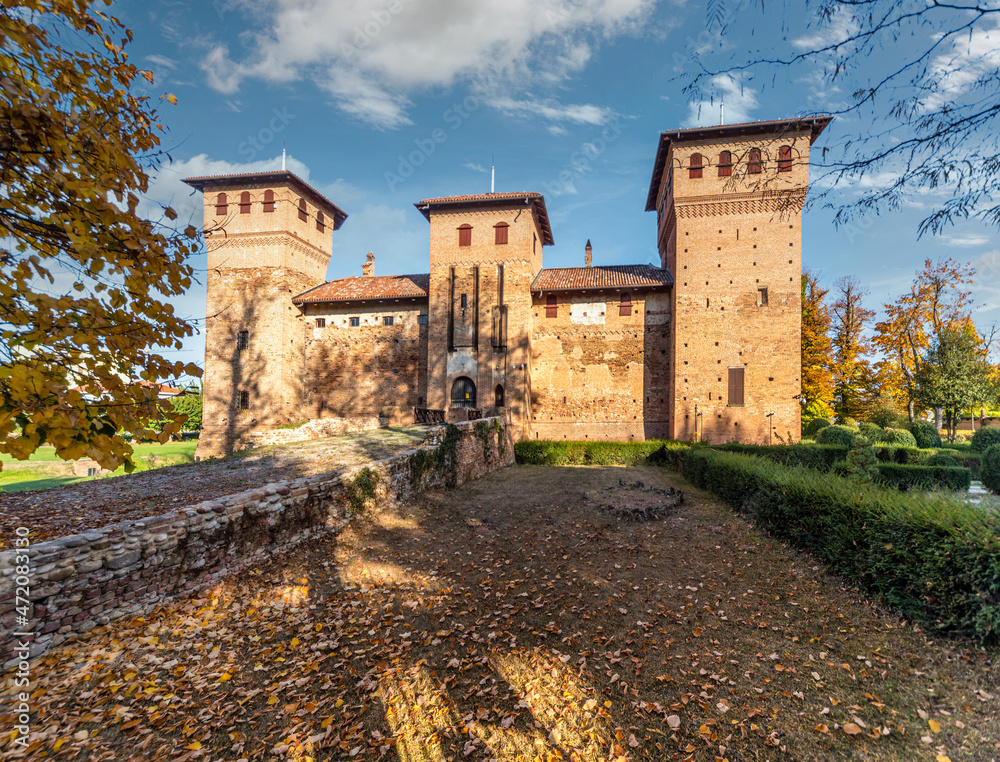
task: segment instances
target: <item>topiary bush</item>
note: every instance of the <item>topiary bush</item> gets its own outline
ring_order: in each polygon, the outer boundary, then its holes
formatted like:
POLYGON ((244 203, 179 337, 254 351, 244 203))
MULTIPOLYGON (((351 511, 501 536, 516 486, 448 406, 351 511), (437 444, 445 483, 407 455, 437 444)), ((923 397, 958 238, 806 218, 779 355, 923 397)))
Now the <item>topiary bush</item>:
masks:
POLYGON ((852 417, 846 415, 845 417, 837 419, 837 424, 840 425, 856 429, 858 428, 858 421, 852 417))
POLYGON ((860 484, 870 484, 874 482, 879 473, 878 462, 875 450, 867 438, 860 436, 855 438, 847 457, 847 477, 853 482, 860 484))
POLYGON ((916 446, 922 449, 929 449, 939 447, 943 444, 938 430, 934 424, 926 421, 915 421, 909 424, 909 430, 916 440, 916 446))
POLYGON ((918 443, 914 435, 909 431, 902 429, 893 429, 892 428, 884 430, 884 441, 891 445, 914 448, 918 447, 918 443))
POLYGON ((818 444, 837 445, 844 447, 851 447, 855 438, 859 435, 858 430, 841 425, 832 425, 821 430, 815 439, 818 444))
POLYGON ((926 460, 923 465, 931 466, 950 467, 958 467, 960 465, 956 459, 946 454, 937 453, 926 460))
POLYGON ((891 428, 897 428, 909 425, 909 421, 906 415, 886 405, 877 405, 868 416, 867 420, 875 424, 884 429, 891 428))
POLYGON ((996 494, 1000 494, 1000 445, 993 445, 985 450, 982 455, 980 470, 980 478, 986 488, 996 494))
POLYGON ((803 430, 803 436, 815 437, 821 430, 830 426, 830 422, 826 419, 822 418, 816 418, 807 423, 803 430))
POLYGON ((996 445, 1000 445, 1000 427, 992 426, 987 426, 976 431, 971 440, 971 448, 975 451, 980 452, 984 452, 991 447, 996 445))
POLYGON ((863 422, 859 424, 859 432, 873 444, 886 442, 885 435, 885 430, 879 425, 869 422, 863 422))

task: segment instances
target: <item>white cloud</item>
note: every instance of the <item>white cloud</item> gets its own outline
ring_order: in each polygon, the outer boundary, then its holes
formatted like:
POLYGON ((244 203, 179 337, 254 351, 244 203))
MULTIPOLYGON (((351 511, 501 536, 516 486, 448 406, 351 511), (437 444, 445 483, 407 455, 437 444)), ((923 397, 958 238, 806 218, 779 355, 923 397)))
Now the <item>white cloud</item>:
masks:
POLYGON ((151 63, 164 71, 169 72, 176 68, 178 64, 176 60, 157 54, 144 56, 151 63))
MULTIPOLYGON (((281 83, 307 78, 332 95, 337 105, 348 114, 385 130, 408 124, 409 95, 428 88, 446 88, 465 81, 482 93, 514 93, 533 85, 556 85, 585 67, 598 40, 641 30, 657 0, 477 0, 472 4, 452 0, 283 0, 274 4, 254 4, 252 12, 260 16, 248 48, 255 51, 242 61, 221 44, 214 46, 202 62, 209 85, 222 93, 233 94, 247 78, 281 83)), ((542 112, 535 108, 512 109, 520 116, 544 116, 549 119, 590 120, 603 110, 594 106, 564 106, 542 102, 542 112)))
POLYGON ((470 161, 466 161, 463 165, 464 168, 480 173, 486 173, 488 170, 481 165, 474 163, 470 161))
POLYGON ((982 246, 990 243, 991 239, 989 236, 981 234, 962 234, 960 235, 951 236, 942 241, 947 245, 953 247, 971 247, 982 246))
POLYGON ((756 90, 747 86, 743 78, 728 74, 720 74, 713 77, 707 90, 705 99, 690 103, 688 117, 685 123, 686 127, 719 125, 721 114, 720 103, 725 102, 725 123, 730 124, 751 121, 753 111, 759 106, 756 94, 756 90))
POLYGON ((562 126, 556 125, 550 125, 546 128, 551 134, 555 136, 560 137, 564 136, 568 134, 568 130, 562 126))
MULTIPOLYGON (((931 92, 921 99, 921 106, 924 111, 936 110, 953 103, 977 86, 981 77, 994 73, 1000 66, 1000 20, 989 26, 976 28, 970 33, 965 33, 953 38, 945 51, 932 60, 925 81, 931 92)), ((995 85, 990 83, 991 90, 995 85)))
POLYGON ((577 124, 601 125, 607 122, 614 114, 610 109, 590 104, 574 104, 564 105, 551 100, 542 101, 531 99, 524 99, 518 100, 507 97, 498 97, 491 100, 490 104, 502 112, 513 116, 538 116, 550 121, 561 122, 569 122, 577 124))
POLYGON ((792 41, 793 46, 800 50, 818 50, 837 45, 845 41, 858 32, 860 24, 854 13, 844 6, 837 6, 831 17, 819 24, 809 33, 792 41))

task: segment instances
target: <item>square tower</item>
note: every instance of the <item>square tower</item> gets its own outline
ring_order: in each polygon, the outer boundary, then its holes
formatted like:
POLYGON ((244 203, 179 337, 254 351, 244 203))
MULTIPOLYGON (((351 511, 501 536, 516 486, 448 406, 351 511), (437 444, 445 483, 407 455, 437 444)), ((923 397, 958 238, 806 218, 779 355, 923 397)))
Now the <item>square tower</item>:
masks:
POLYGON ((663 266, 673 275, 673 328, 670 345, 670 438, 690 441, 793 442, 800 440, 801 349, 801 214, 808 187, 808 160, 811 145, 830 121, 829 116, 676 130, 661 133, 646 209, 657 211, 658 248, 663 266))
POLYGON ((427 199, 415 204, 431 224, 430 241, 429 326, 427 362, 427 395, 429 408, 447 410, 451 420, 461 420, 466 408, 508 407, 514 424, 526 425, 530 395, 530 343, 532 312, 531 283, 542 267, 542 247, 554 243, 543 195, 535 192, 486 194, 427 199))
POLYGON ((331 233, 342 225, 347 214, 291 171, 270 172, 190 178, 184 182, 204 193, 204 230, 208 259, 203 429, 198 448, 199 457, 225 454, 249 432, 302 420, 305 336, 302 312, 291 303, 294 296, 323 283, 332 253, 331 233))

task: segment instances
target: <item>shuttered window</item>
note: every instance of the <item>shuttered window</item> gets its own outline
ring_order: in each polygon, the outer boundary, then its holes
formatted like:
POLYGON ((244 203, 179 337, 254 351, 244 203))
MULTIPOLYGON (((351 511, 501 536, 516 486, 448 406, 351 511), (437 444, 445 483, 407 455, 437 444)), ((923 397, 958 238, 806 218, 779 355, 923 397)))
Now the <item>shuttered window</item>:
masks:
POLYGON ((693 179, 702 177, 703 159, 702 155, 699 153, 695 153, 690 156, 689 177, 693 179))
POLYGON ((620 316, 631 316, 632 312, 632 304, 630 292, 626 292, 621 295, 619 310, 620 316))
POLYGON ((216 202, 216 216, 226 216, 228 209, 227 198, 227 194, 223 193, 219 193, 216 202))
POLYGON ((779 172, 791 172, 792 168, 792 151, 791 147, 786 145, 779 148, 778 169, 779 172))
POLYGON ((317 231, 321 232, 325 232, 325 218, 322 212, 317 212, 316 223, 316 227, 317 231))
POLYGON ((505 222, 500 222, 495 227, 495 244, 508 244, 508 224, 505 222))
POLYGON ((753 148, 749 150, 748 162, 748 166, 747 170, 749 174, 757 174, 762 172, 762 166, 761 151, 757 148, 753 148))
POLYGON ((744 404, 744 379, 745 369, 741 367, 737 368, 730 368, 728 372, 728 404, 740 406, 744 404))
POLYGON ((263 209, 264 212, 275 212, 275 196, 273 190, 266 190, 264 194, 263 209))
POLYGON ((557 317, 558 303, 557 297, 554 295, 548 295, 546 302, 546 318, 553 318, 557 317))
POLYGON ((472 227, 466 224, 458 227, 459 237, 459 246, 471 246, 472 240, 472 227))
POLYGON ((240 214, 249 214, 251 211, 251 195, 249 191, 243 191, 240 196, 239 208, 240 214))
POLYGON ((308 217, 307 208, 307 203, 304 199, 300 199, 298 207, 298 218, 302 221, 307 221, 308 217))
POLYGON ((732 173, 732 153, 727 150, 720 153, 718 161, 718 176, 723 177, 729 177, 732 173))

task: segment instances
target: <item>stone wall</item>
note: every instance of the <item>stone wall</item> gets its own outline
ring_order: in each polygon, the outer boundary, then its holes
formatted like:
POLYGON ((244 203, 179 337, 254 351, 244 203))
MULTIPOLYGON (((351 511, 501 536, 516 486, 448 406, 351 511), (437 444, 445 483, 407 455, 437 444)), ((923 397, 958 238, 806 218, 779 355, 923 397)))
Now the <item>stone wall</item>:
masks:
POLYGON ((26 550, 0 551, 0 649, 9 658, 19 642, 29 641, 32 658, 72 637, 125 616, 142 616, 158 604, 207 586, 313 536, 338 531, 352 516, 349 494, 357 473, 367 467, 379 473, 379 486, 373 499, 366 501, 370 508, 406 500, 423 489, 456 486, 514 462, 513 444, 506 418, 494 418, 431 429, 423 445, 387 459, 294 480, 278 482, 145 519, 124 522, 37 544, 26 550), (26 623, 18 623, 17 554, 26 552, 29 559, 30 612, 26 623), (14 633, 31 633, 27 639, 14 633))
POLYGON ((246 444, 255 447, 289 444, 289 443, 319 439, 355 432, 364 431, 378 428, 382 425, 378 417, 366 417, 362 418, 337 418, 315 419, 293 428, 283 428, 251 433, 246 444))

